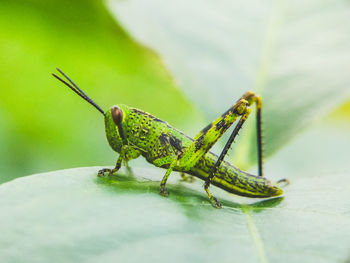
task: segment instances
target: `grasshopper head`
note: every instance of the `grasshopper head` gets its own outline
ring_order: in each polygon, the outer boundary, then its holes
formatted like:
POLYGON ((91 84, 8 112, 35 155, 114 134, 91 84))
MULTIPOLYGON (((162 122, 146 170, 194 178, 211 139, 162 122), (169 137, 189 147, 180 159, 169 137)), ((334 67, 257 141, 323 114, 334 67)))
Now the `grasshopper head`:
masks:
POLYGON ((110 145, 115 151, 120 152, 123 144, 126 140, 125 135, 125 120, 128 114, 128 107, 125 105, 115 105, 105 112, 105 128, 107 139, 110 145))

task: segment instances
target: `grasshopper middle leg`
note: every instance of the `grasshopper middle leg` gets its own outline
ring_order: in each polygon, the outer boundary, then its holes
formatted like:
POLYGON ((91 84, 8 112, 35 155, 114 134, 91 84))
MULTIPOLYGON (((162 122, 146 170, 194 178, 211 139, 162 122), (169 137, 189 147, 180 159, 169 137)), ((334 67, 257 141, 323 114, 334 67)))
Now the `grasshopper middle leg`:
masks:
POLYGON ((155 165, 160 167, 168 164, 169 166, 165 174, 162 179, 160 186, 160 194, 164 196, 168 196, 170 194, 165 186, 169 176, 173 170, 177 162, 177 159, 175 155, 170 155, 165 157, 157 159, 154 162, 155 165))

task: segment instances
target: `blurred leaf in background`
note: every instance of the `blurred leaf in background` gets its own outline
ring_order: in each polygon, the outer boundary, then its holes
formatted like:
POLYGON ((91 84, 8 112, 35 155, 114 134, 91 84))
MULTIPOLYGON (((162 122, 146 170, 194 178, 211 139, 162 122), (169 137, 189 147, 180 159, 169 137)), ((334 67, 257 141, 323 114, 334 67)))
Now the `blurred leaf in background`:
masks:
POLYGON ((35 172, 71 167, 107 164, 112 165, 116 160, 116 155, 110 150, 104 134, 104 124, 100 114, 92 107, 78 97, 51 76, 57 66, 65 72, 93 99, 105 110, 118 102, 141 108, 154 114, 183 129, 189 121, 193 122, 200 121, 202 117, 175 86, 174 81, 155 53, 135 42, 118 24, 110 15, 102 1, 85 1, 31 0, 27 1, 1 0, 0 5, 0 126, 0 183, 16 177, 35 172))
MULTIPOLYGON (((247 90, 253 90, 263 97, 263 118, 265 130, 265 152, 267 157, 280 149, 306 127, 323 117, 349 99, 350 93, 350 6, 348 1, 336 0, 289 1, 285 0, 247 1, 218 1, 202 0, 169 2, 160 0, 133 0, 125 1, 109 0, 109 6, 117 18, 132 34, 135 38, 158 51, 162 56, 166 64, 174 74, 185 94, 200 108, 201 112, 211 120, 223 112, 247 90)), ((245 127, 235 152, 234 162, 244 168, 256 163, 256 142, 253 129, 245 127)), ((252 119, 249 126, 254 127, 252 119)))
POLYGON ((348 101, 340 107, 330 114, 329 118, 332 118, 337 120, 341 122, 350 124, 350 101, 348 101))

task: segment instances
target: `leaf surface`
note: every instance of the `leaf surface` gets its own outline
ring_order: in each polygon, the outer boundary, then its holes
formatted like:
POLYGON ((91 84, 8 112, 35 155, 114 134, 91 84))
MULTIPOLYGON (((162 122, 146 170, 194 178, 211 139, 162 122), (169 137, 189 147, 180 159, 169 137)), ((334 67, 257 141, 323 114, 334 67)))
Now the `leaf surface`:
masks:
MULTIPOLYGON (((223 208, 219 210, 211 207, 202 188, 202 182, 198 179, 193 183, 182 182, 175 172, 169 179, 168 188, 171 194, 167 199, 159 195, 159 184, 165 170, 157 168, 133 168, 134 176, 127 175, 124 170, 111 178, 96 178, 98 167, 71 169, 19 178, 0 186, 0 224, 2 228, 0 239, 0 257, 5 262, 107 262, 157 262, 161 261, 176 262, 347 262, 350 250, 350 206, 348 200, 350 186, 349 179, 350 165, 337 166, 337 162, 343 163, 346 157, 339 145, 350 145, 350 140, 340 140, 336 143, 329 134, 315 130, 305 134, 268 163, 266 168, 270 178, 276 180, 284 176, 291 180, 291 184, 285 188, 285 197, 261 202, 253 199, 237 197, 212 186, 213 193, 223 202, 223 208), (312 145, 319 144, 320 139, 327 148, 329 155, 324 155, 319 151, 312 151, 312 145), (300 156, 295 155, 308 144, 308 155, 313 154, 314 158, 306 161, 300 156), (335 162, 327 161, 332 154, 341 154, 335 162), (314 172, 317 165, 320 169, 314 172)), ((344 134, 338 133, 336 138, 343 139, 344 134)))

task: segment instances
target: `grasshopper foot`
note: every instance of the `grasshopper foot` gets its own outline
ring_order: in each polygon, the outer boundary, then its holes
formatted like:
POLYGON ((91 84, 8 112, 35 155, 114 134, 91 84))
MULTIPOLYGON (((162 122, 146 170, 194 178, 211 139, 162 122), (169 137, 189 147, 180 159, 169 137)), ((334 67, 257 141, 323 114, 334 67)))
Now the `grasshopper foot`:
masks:
POLYGON ((211 196, 210 199, 210 201, 213 206, 214 207, 220 209, 218 208, 222 208, 222 206, 220 202, 213 196, 211 196))
POLYGON ((102 169, 98 171, 98 176, 100 177, 104 177, 104 175, 107 171, 109 173, 111 169, 104 168, 106 169, 102 169))
POLYGON ((169 195, 169 193, 166 187, 165 186, 161 186, 160 189, 160 194, 165 197, 169 195))
POLYGON ((194 176, 190 175, 186 175, 185 173, 181 173, 181 175, 182 181, 190 183, 193 183, 195 180, 194 176))
POLYGON ((108 172, 108 175, 106 176, 110 176, 114 174, 112 173, 114 173, 119 169, 111 169, 105 168, 98 171, 98 176, 100 177, 104 177, 104 174, 108 172))

